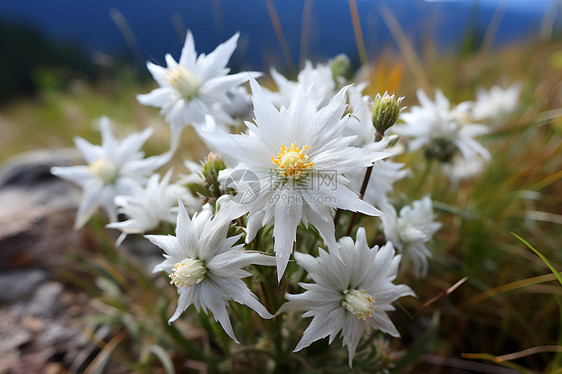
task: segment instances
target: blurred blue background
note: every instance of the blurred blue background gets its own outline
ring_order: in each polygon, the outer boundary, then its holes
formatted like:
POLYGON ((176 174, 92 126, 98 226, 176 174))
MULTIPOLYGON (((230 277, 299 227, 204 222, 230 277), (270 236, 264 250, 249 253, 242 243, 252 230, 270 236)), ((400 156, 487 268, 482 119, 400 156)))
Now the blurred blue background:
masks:
MULTIPOLYGON (((262 69, 270 65, 287 63, 276 35, 272 21, 272 5, 279 20, 294 63, 298 65, 303 22, 308 25, 307 56, 313 59, 325 59, 342 52, 355 57, 357 52, 348 0, 276 0, 269 3, 265 0, 190 0, 130 1, 100 0, 87 2, 64 0, 0 1, 0 22, 22 23, 37 29, 44 36, 81 47, 89 55, 98 52, 113 56, 128 51, 138 59, 162 62, 166 52, 178 57, 183 40, 185 27, 193 31, 198 52, 207 52, 237 31, 241 31, 242 37, 234 62, 247 68, 262 69), (304 9, 310 5, 308 16, 304 9)), ((504 13, 495 38, 495 46, 537 36, 548 12, 559 13, 560 7, 555 0, 516 0, 506 1, 492 0, 468 1, 357 0, 357 6, 368 55, 372 56, 393 41, 379 12, 384 3, 396 17, 410 39, 418 46, 423 38, 432 38, 440 48, 457 48, 468 27, 483 35, 497 9, 504 13)), ((555 17, 555 27, 560 28, 560 14, 555 17)))
POLYGON ((267 71, 271 65, 293 76, 306 59, 323 62, 339 53, 346 53, 355 65, 359 65, 359 56, 352 18, 354 8, 359 19, 367 57, 371 60, 382 52, 397 47, 383 14, 392 14, 413 46, 421 52, 427 45, 442 52, 457 53, 460 48, 477 49, 488 30, 494 28, 493 48, 538 38, 541 32, 558 38, 561 28, 561 0, 555 0, 430 0, 195 0, 132 1, 128 0, 99 0, 87 2, 66 0, 5 0, 0 3, 0 102, 19 93, 31 93, 39 85, 48 84, 54 78, 36 67, 57 67, 65 77, 80 71, 83 77, 95 79, 101 71, 126 66, 138 77, 147 76, 144 65, 147 60, 164 65, 164 54, 169 53, 178 58, 187 28, 193 31, 197 52, 209 52, 236 32, 241 31, 239 45, 229 64, 234 71, 246 69, 267 71))

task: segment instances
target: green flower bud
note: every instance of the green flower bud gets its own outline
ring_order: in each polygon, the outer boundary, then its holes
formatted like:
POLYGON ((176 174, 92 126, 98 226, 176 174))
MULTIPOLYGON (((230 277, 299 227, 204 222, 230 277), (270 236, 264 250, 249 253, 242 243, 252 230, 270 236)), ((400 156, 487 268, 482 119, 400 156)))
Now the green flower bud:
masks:
POLYGON ((378 93, 372 104, 372 119, 373 125, 378 133, 382 136, 388 128, 390 128, 396 121, 402 109, 400 106, 404 98, 402 97, 396 99, 394 94, 391 96, 386 93, 382 96, 378 93))
POLYGON ((335 82, 338 83, 338 77, 342 77, 347 81, 351 79, 353 75, 353 68, 349 59, 346 54, 339 54, 329 61, 329 65, 332 71, 332 77, 335 82))
POLYGON ((224 162, 215 152, 210 152, 207 156, 204 161, 202 173, 206 186, 210 193, 209 192, 210 197, 218 198, 221 194, 220 188, 220 184, 218 180, 218 176, 220 171, 227 168, 224 162))
POLYGON ((220 156, 213 152, 210 152, 206 157, 204 161, 203 169, 203 173, 205 177, 209 174, 214 174, 218 175, 220 170, 226 169, 226 165, 220 156))

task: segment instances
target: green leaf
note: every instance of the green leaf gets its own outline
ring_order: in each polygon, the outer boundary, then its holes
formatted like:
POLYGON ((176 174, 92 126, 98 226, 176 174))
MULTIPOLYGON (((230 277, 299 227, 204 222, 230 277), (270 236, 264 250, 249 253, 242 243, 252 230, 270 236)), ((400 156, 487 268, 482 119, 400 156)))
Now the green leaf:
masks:
POLYGON ((540 257, 542 261, 546 264, 555 276, 561 285, 562 285, 562 277, 560 273, 546 257, 540 252, 532 246, 525 240, 516 234, 512 232, 511 234, 515 236, 517 238, 536 254, 540 257))
POLYGON ((161 347, 157 345, 151 345, 148 349, 158 357, 158 358, 161 362, 167 374, 175 374, 175 370, 174 365, 171 358, 167 352, 161 347))

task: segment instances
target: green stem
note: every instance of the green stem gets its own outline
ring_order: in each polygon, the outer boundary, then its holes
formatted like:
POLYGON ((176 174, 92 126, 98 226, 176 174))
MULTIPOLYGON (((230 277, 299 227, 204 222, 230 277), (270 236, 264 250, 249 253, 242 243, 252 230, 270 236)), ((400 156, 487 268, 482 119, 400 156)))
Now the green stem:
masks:
POLYGON ((430 173, 431 168, 432 164, 432 160, 427 158, 426 163, 422 174, 418 180, 414 188, 412 196, 414 196, 421 188, 427 179, 427 178, 430 173))
MULTIPOLYGON (((201 323, 202 325, 208 333, 210 337, 216 337, 218 342, 223 350, 225 356, 228 356, 230 354, 230 350, 229 339, 230 339, 222 327, 218 322, 210 322, 210 316, 201 311, 199 314, 201 323)), ((209 361, 211 360, 206 360, 209 365, 209 361)), ((215 364, 215 362, 212 363, 215 364)))

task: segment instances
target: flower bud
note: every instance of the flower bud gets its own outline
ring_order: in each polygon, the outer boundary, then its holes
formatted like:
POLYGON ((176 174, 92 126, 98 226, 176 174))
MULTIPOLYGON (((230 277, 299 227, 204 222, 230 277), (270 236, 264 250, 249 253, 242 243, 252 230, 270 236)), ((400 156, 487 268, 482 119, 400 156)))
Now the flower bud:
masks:
POLYGON ((338 77, 342 77, 346 80, 350 80, 353 75, 353 68, 349 59, 346 54, 339 54, 329 61, 329 65, 332 71, 332 77, 335 82, 338 83, 338 77))
POLYGON ((206 157, 204 161, 203 168, 203 174, 206 180, 209 178, 215 180, 214 175, 218 175, 219 171, 227 168, 224 162, 215 152, 210 152, 206 157))
POLYGON ((220 171, 227 168, 223 159, 214 152, 210 152, 205 159, 203 166, 202 175, 205 181, 206 187, 210 191, 209 197, 217 198, 221 196, 220 187, 219 189, 220 184, 218 180, 218 176, 220 171))
POLYGON ((378 133, 382 136, 386 130, 392 126, 397 120, 401 110, 400 105, 404 98, 402 97, 396 99, 394 94, 391 96, 386 93, 382 96, 378 93, 372 104, 372 119, 373 125, 378 133))

